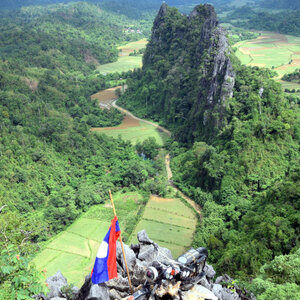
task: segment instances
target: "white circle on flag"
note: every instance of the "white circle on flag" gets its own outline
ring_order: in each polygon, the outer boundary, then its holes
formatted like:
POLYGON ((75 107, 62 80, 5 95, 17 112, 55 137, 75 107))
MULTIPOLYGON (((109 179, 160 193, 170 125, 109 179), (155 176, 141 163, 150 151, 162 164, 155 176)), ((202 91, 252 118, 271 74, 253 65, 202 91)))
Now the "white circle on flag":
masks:
POLYGON ((98 250, 97 255, 98 258, 103 258, 107 256, 108 248, 108 243, 104 241, 103 240, 98 250))

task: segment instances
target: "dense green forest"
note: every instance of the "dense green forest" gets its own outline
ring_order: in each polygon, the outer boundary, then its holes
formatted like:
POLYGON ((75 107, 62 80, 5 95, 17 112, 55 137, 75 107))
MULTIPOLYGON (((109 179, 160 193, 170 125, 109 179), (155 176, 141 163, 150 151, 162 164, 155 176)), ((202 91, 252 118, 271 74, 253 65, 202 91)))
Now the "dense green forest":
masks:
MULTIPOLYGON (((228 96, 225 101, 221 97, 222 93, 216 92, 215 97, 207 105, 207 98, 212 85, 214 88, 214 68, 220 54, 217 41, 221 39, 215 36, 216 29, 212 28, 210 34, 204 21, 206 16, 213 23, 213 12, 207 6, 197 8, 198 16, 188 19, 180 14, 176 9, 170 8, 159 14, 154 22, 153 33, 145 53, 143 70, 135 72, 134 77, 128 81, 128 90, 118 103, 142 117, 154 119, 170 129, 174 134, 176 141, 167 144, 172 156, 173 181, 187 194, 202 206, 203 218, 195 238, 194 246, 206 246, 210 253, 210 260, 221 274, 225 272, 242 280, 255 279, 250 288, 262 299, 296 299, 300 296, 298 274, 295 268, 299 267, 299 198, 300 194, 299 177, 299 143, 300 137, 299 108, 294 97, 287 97, 283 94, 280 84, 271 79, 273 75, 270 71, 253 67, 243 67, 230 51, 226 54, 231 60, 235 75, 232 97, 228 96), (197 40, 205 34, 207 40, 197 40)), ((229 83, 220 67, 217 77, 219 86, 229 83)))
POLYGON ((235 10, 227 15, 222 21, 230 23, 238 27, 249 28, 247 29, 265 30, 270 31, 299 36, 300 34, 300 10, 289 10, 283 11, 276 13, 272 13, 265 11, 258 11, 254 10, 247 6, 245 6, 235 10))
POLYGON ((28 265, 28 258, 39 249, 39 242, 47 240, 70 224, 84 211, 93 204, 103 203, 109 189, 116 191, 122 188, 133 189, 142 189, 149 192, 153 176, 157 177, 162 167, 160 163, 140 157, 131 143, 90 132, 91 127, 113 126, 119 124, 123 117, 116 109, 102 110, 90 97, 93 93, 111 86, 121 76, 117 74, 102 76, 94 69, 97 64, 116 60, 118 51, 116 45, 126 41, 138 39, 141 35, 128 35, 123 29, 134 23, 138 25, 138 21, 101 10, 97 7, 86 3, 78 3, 58 6, 25 8, 14 12, 5 12, 1 14, 0 59, 0 245, 1 249, 0 270, 0 284, 1 296, 6 295, 10 299, 24 299, 40 290, 38 274, 33 267, 28 265))
POLYGON ((17 12, 2 12, 0 24, 1 29, 0 52, 0 57, 4 59, 8 55, 18 60, 23 60, 23 64, 30 65, 35 67, 53 69, 60 68, 62 72, 73 70, 76 71, 80 68, 87 71, 96 65, 111 62, 117 60, 118 52, 115 46, 116 44, 141 38, 140 34, 134 33, 124 34, 124 29, 130 26, 138 28, 139 22, 100 9, 96 6, 92 6, 86 3, 80 3, 72 5, 61 5, 46 7, 38 7, 24 8, 17 12))
MULTIPOLYGON (((300 132, 298 103, 295 97, 283 95, 279 84, 270 79, 274 75, 267 70, 242 66, 226 46, 222 36, 214 27, 208 28, 205 20, 214 14, 210 8, 199 6, 196 17, 189 20, 173 8, 168 8, 161 24, 154 23, 155 32, 145 52, 143 69, 121 76, 127 78, 128 90, 119 103, 144 118, 154 119, 173 131, 175 137, 165 145, 172 155, 173 182, 184 192, 202 206, 203 218, 195 237, 194 246, 206 246, 210 252, 210 260, 221 274, 226 272, 248 284, 251 278, 250 289, 262 299, 297 299, 299 295, 299 168, 299 148, 300 132), (223 59, 227 69, 219 65, 225 73, 214 75, 215 63, 223 59), (209 86, 215 86, 211 104, 207 105, 204 100, 210 95, 209 86), (220 46, 226 47, 225 56, 218 60, 220 46), (222 88, 234 84, 231 97, 222 88)), ((157 145, 150 139, 134 147, 128 142, 92 133, 89 128, 118 125, 124 117, 116 110, 102 110, 90 98, 91 94, 109 87, 120 79, 120 74, 102 75, 96 70, 97 65, 115 61, 118 54, 116 45, 142 38, 139 34, 127 34, 125 28, 142 29, 147 38, 153 13, 159 1, 89 1, 98 4, 76 3, 24 8, 17 10, 0 12, 0 244, 0 290, 13 298, 17 293, 21 298, 40 292, 39 275, 27 261, 39 248, 39 242, 47 240, 70 224, 91 205, 102 203, 107 196, 107 190, 141 189, 147 192, 158 192, 154 183, 159 182, 162 163, 150 160, 157 155, 157 145), (137 154, 143 154, 150 159, 145 160, 137 154)), ((265 13, 258 23, 277 16, 268 26, 278 26, 287 13, 290 19, 283 28, 290 33, 296 30, 289 21, 298 24, 298 11, 272 15, 265 13)), ((16 9, 22 5, 39 4, 43 5, 69 1, 29 1, 4 1, 1 8, 16 9)), ((256 11, 248 11, 246 27, 260 14, 256 11)), ((172 1, 177 5, 188 5, 192 1, 172 1)), ((225 5, 231 1, 216 0, 217 5, 225 5)), ((217 23, 213 16, 211 24, 217 23)))

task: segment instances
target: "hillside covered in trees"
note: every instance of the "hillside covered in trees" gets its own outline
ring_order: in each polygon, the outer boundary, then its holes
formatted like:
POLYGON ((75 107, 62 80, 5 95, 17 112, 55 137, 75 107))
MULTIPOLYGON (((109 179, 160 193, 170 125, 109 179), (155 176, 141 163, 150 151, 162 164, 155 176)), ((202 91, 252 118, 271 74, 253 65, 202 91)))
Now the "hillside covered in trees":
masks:
POLYGON ((228 14, 222 21, 229 22, 235 26, 250 29, 270 31, 286 34, 300 36, 300 9, 296 10, 288 10, 275 13, 271 13, 267 11, 256 11, 247 6, 245 6, 240 8, 236 9, 228 14))
MULTIPOLYGON (((165 145, 172 155, 173 182, 202 207, 203 218, 195 237, 194 246, 205 246, 210 250, 209 257, 219 273, 229 273, 247 286, 251 280, 250 289, 261 299, 299 299, 299 145, 300 131, 298 102, 282 93, 280 85, 272 80, 270 71, 241 65, 230 49, 223 30, 219 28, 214 9, 208 5, 196 7, 189 16, 184 16, 175 9, 163 5, 154 23, 152 36, 145 53, 143 69, 121 76, 127 79, 128 91, 118 102, 143 118, 154 119, 170 129, 175 137, 165 145)), ((91 94, 109 87, 120 79, 120 74, 102 75, 96 70, 97 65, 115 61, 118 55, 117 44, 138 39, 140 35, 126 33, 125 27, 142 28, 146 36, 152 14, 160 1, 89 1, 96 3, 74 3, 43 6, 65 1, 48 0, 32 1, 15 1, 2 1, 2 9, 16 9, 23 5, 39 4, 43 5, 0 12, 0 242, 1 249, 0 268, 0 290, 9 299, 18 292, 21 298, 40 292, 38 273, 28 265, 28 259, 39 247, 39 242, 47 240, 70 224, 91 205, 103 203, 107 190, 142 189, 149 193, 162 169, 160 162, 142 159, 136 152, 145 153, 147 144, 138 144, 136 149, 128 142, 91 133, 90 128, 118 125, 123 117, 117 110, 102 110, 90 98, 91 94)), ((178 5, 189 5, 191 1, 168 1, 178 5)), ((226 5, 232 1, 214 0, 217 5, 226 5)), ((157 152, 147 155, 152 158, 157 152)))
POLYGON ((300 128, 299 123, 299 108, 292 98, 284 96, 280 85, 271 79, 270 71, 256 67, 246 67, 241 65, 230 49, 221 28, 217 26, 216 16, 213 8, 209 5, 197 6, 189 16, 183 16, 176 9, 163 5, 155 20, 151 38, 146 50, 143 69, 135 72, 134 77, 128 81, 128 90, 118 103, 142 117, 156 120, 171 130, 174 134, 175 141, 168 146, 172 155, 173 181, 187 194, 203 207, 203 219, 195 238, 195 246, 206 246, 210 252, 210 258, 220 273, 225 272, 247 282, 250 278, 254 278, 251 288, 262 299, 287 299, 289 294, 294 300, 300 295, 299 280, 296 269, 299 253, 299 155, 300 128))
POLYGON ((0 268, 0 299, 18 299, 25 299, 41 290, 39 277, 35 270, 28 266, 28 257, 39 249, 39 242, 47 240, 73 222, 82 212, 87 210, 91 205, 103 203, 109 188, 114 192, 122 188, 137 189, 142 188, 147 191, 146 184, 162 170, 159 164, 144 160, 138 155, 131 143, 90 132, 91 127, 115 126, 124 118, 116 109, 103 110, 89 97, 94 93, 109 87, 120 75, 101 75, 95 68, 97 64, 117 60, 117 45, 128 40, 134 40, 142 37, 128 34, 122 29, 139 22, 101 9, 91 4, 82 3, 43 7, 24 8, 18 11, 1 13, 0 59, 0 245, 1 249, 0 268))

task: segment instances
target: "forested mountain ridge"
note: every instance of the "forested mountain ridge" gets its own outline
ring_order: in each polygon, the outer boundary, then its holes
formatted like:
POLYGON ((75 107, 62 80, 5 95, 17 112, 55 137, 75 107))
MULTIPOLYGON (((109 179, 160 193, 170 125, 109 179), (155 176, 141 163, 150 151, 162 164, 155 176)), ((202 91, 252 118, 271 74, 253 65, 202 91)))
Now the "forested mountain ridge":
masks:
POLYGON ((0 56, 3 60, 7 57, 14 57, 16 61, 21 60, 23 65, 52 69, 59 68, 62 72, 79 71, 88 71, 96 66, 100 64, 116 61, 118 56, 118 51, 115 45, 126 41, 137 40, 141 36, 135 33, 125 34, 124 29, 130 25, 137 26, 137 22, 122 16, 107 12, 94 5, 86 3, 75 3, 43 7, 36 7, 24 8, 18 11, 10 12, 1 12, 1 18, 0 25, 2 33, 0 39, 0 56))
POLYGON ((252 289, 262 299, 288 299, 287 294, 296 299, 300 295, 297 277, 292 266, 297 263, 299 240, 299 148, 300 132, 298 104, 284 95, 280 85, 271 79, 272 75, 270 70, 242 66, 229 47, 223 52, 218 46, 223 35, 216 35, 220 30, 212 20, 213 9, 210 5, 197 6, 192 13, 198 12, 196 19, 179 14, 175 9, 163 5, 154 23, 152 35, 145 53, 143 70, 135 72, 133 78, 128 81, 128 90, 118 103, 142 117, 152 118, 170 128, 177 140, 169 145, 172 157, 173 181, 187 194, 203 207, 203 219, 195 238, 195 246, 206 246, 210 252, 210 259, 215 265, 219 272, 225 272, 244 280, 258 276, 253 282, 252 289), (211 106, 208 100, 212 87, 215 92, 211 106), (196 49, 201 49, 203 54, 199 56, 196 49), (224 83, 226 94, 222 94, 224 83), (219 65, 218 56, 222 58, 219 65))

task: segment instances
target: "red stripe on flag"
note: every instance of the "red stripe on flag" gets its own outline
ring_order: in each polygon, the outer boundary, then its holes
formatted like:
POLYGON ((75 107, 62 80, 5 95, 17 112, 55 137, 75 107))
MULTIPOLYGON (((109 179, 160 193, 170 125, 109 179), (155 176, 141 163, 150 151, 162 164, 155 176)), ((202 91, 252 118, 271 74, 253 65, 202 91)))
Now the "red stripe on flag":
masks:
POLYGON ((116 227, 117 217, 115 216, 112 222, 111 227, 110 235, 109 240, 109 254, 107 263, 108 269, 108 275, 109 279, 111 279, 117 277, 117 272, 116 253, 116 242, 120 235, 120 231, 116 232, 116 227))

